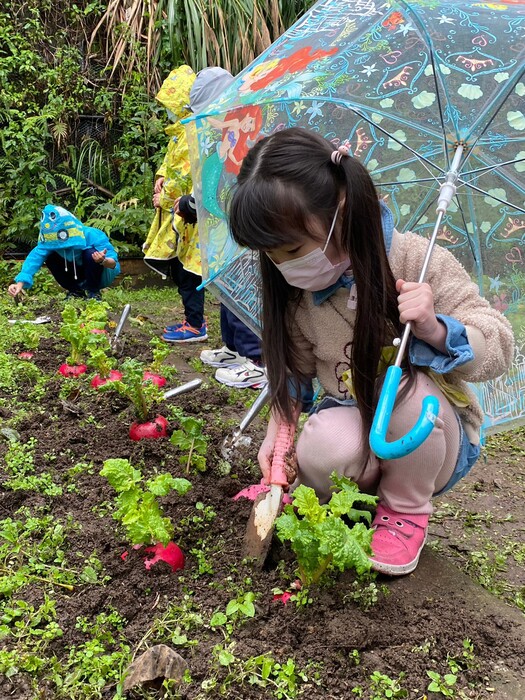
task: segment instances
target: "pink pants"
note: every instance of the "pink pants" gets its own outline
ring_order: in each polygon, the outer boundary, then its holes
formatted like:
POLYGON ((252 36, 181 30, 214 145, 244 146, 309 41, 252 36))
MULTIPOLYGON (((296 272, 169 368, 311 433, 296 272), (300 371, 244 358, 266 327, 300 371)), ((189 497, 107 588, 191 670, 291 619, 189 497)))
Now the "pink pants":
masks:
POLYGON ((424 373, 418 372, 412 390, 393 411, 387 436, 388 441, 393 441, 403 436, 412 428, 420 414, 422 399, 429 394, 438 398, 440 406, 439 414, 431 434, 423 444, 409 455, 395 460, 380 460, 368 449, 368 459, 363 467, 361 421, 357 407, 341 406, 325 409, 309 417, 299 437, 297 445, 297 456, 299 467, 298 478, 294 485, 303 484, 313 488, 322 502, 327 502, 331 494, 330 474, 334 471, 349 478, 357 483, 362 491, 376 493, 381 501, 398 513, 428 514, 432 513, 431 496, 445 486, 453 472, 458 458, 460 434, 458 422, 454 409, 434 382, 424 373))

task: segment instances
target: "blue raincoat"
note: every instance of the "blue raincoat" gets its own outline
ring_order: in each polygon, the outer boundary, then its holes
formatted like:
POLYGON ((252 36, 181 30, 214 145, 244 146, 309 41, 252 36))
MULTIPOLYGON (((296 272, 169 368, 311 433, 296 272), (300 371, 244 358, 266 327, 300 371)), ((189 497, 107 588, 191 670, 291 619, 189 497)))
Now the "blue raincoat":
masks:
POLYGON ((64 260, 65 270, 70 265, 77 268, 82 267, 82 251, 92 247, 99 251, 106 250, 106 257, 113 258, 116 262, 115 269, 103 268, 101 283, 101 288, 110 286, 120 271, 117 253, 106 234, 98 228, 86 226, 77 218, 64 208, 49 204, 44 208, 41 221, 38 242, 37 246, 29 253, 23 264, 20 272, 15 278, 15 282, 23 282, 25 288, 30 288, 33 283, 33 277, 45 263, 48 256, 52 253, 58 253, 64 260))

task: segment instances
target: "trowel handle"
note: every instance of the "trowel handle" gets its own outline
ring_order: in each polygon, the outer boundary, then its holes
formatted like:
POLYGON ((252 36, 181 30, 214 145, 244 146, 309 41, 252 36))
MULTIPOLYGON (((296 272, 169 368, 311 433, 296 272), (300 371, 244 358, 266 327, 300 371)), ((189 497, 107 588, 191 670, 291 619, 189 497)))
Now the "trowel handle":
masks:
POLYGON ((262 409, 269 399, 269 386, 267 383, 264 388, 263 388, 246 414, 239 424, 238 435, 242 434, 249 426, 262 409))
POLYGON ((174 388, 167 391, 163 394, 163 398, 166 399, 171 398, 178 395, 189 392, 197 388, 201 385, 203 380, 199 378, 197 378, 186 382, 186 383, 174 388))
POLYGON ((285 456, 293 445, 296 425, 282 421, 279 425, 278 431, 274 446, 274 451, 272 460, 270 480, 270 485, 278 485, 283 487, 288 486, 288 481, 285 469, 285 456))
POLYGON ((113 341, 114 340, 115 342, 118 338, 129 315, 131 308, 131 304, 126 304, 122 312, 120 319, 116 328, 113 341))

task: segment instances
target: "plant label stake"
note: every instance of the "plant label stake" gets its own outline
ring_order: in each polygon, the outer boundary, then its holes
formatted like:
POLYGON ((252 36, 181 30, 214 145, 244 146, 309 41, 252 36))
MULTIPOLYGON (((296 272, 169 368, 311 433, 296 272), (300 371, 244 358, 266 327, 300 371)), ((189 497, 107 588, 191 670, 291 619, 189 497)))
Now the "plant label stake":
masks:
POLYGON ((203 380, 199 378, 196 378, 185 383, 179 386, 174 388, 167 391, 163 394, 163 398, 166 399, 171 398, 178 395, 192 391, 197 388, 201 385, 203 380))
POLYGON ((289 485, 285 469, 285 458, 293 444, 295 425, 281 421, 275 442, 270 475, 270 490, 258 496, 254 502, 248 523, 243 545, 243 556, 255 559, 255 564, 261 568, 264 563, 272 538, 275 521, 280 512, 284 493, 283 488, 289 485))
POLYGON ((221 447, 221 453, 225 460, 231 460, 232 452, 236 446, 237 447, 245 431, 260 412, 269 399, 269 385, 267 384, 260 392, 256 399, 240 423, 233 433, 225 438, 221 447))
POLYGON ((110 341, 110 347, 113 352, 117 352, 119 348, 119 338, 123 329, 125 323, 129 315, 131 308, 131 304, 126 304, 123 310, 115 331, 114 335, 110 341))
POLYGON ((8 322, 10 324, 14 324, 18 323, 25 324, 34 324, 38 325, 46 323, 50 323, 52 321, 51 317, 47 316, 37 316, 34 320, 22 319, 9 319, 8 322))

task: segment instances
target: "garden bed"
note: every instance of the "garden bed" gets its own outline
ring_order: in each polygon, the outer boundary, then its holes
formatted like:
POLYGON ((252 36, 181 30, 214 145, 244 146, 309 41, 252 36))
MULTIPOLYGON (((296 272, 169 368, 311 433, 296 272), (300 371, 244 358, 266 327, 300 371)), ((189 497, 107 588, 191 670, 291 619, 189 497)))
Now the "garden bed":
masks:
MULTIPOLYGON (((16 363, 26 362, 41 370, 33 374, 22 368, 15 386, 11 385, 7 367, 0 368, 1 428, 8 431, 0 443, 0 457, 5 464, 0 501, 2 639, 0 697, 17 699, 56 698, 84 699, 121 697, 120 682, 127 665, 152 645, 164 643, 177 651, 189 666, 184 679, 164 691, 172 698, 383 698, 496 698, 493 684, 502 664, 516 677, 524 674, 525 640, 507 624, 500 624, 489 607, 475 609, 458 589, 441 598, 410 595, 410 580, 401 586, 381 577, 359 581, 348 571, 286 604, 274 599, 275 589, 288 590, 295 579, 295 561, 289 549, 275 540, 266 566, 261 572, 242 559, 241 546, 252 503, 231 498, 242 488, 258 481, 257 448, 264 431, 264 419, 258 419, 249 431, 254 441, 225 461, 220 449, 224 437, 231 432, 257 394, 253 390, 235 391, 214 382, 212 371, 197 360, 201 348, 218 342, 218 306, 209 304, 210 343, 174 347, 168 359, 171 387, 198 376, 206 380, 197 391, 159 404, 159 412, 168 417, 171 432, 180 429, 183 417, 199 418, 207 444, 204 470, 196 469, 186 451, 168 439, 130 441, 127 431, 134 418, 121 395, 89 389, 89 377, 65 380, 56 373, 67 354, 67 345, 58 335, 60 316, 57 301, 29 301, 28 315, 47 312, 52 317, 30 360, 20 361, 21 340, 6 350, 16 363), (106 459, 125 458, 147 478, 163 471, 191 481, 192 487, 184 496, 173 492, 158 500, 175 527, 173 539, 186 555, 185 569, 175 572, 163 561, 146 570, 143 549, 132 549, 123 529, 113 518, 116 494, 100 472, 106 459), (12 480, 17 468, 26 480, 12 480), (432 681, 442 690, 428 693, 432 681)), ((453 491, 437 502, 429 543, 517 609, 525 610, 524 537, 525 484, 523 432, 490 441, 486 459, 453 491)), ((114 290, 107 295, 115 314, 128 299, 132 304, 132 320, 124 336, 123 355, 150 360, 149 338, 161 328, 172 303, 170 290, 133 292, 114 290)), ((141 688, 134 697, 161 697, 155 689, 141 688)))

